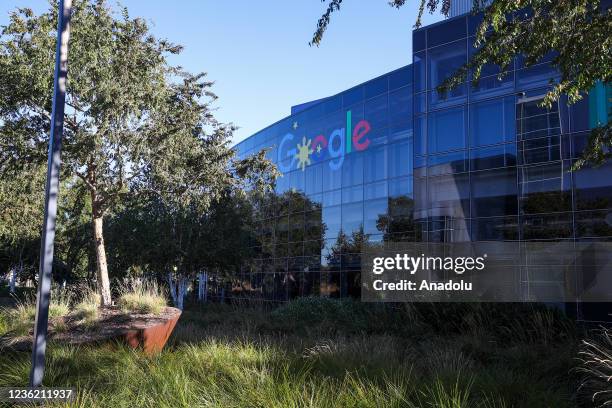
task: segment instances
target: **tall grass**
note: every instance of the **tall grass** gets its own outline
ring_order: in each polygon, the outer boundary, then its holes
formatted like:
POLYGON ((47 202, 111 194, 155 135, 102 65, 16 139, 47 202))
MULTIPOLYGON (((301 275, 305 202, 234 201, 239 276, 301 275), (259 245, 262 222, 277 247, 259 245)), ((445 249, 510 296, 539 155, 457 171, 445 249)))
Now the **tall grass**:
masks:
POLYGON ((101 302, 100 295, 94 287, 86 287, 81 294, 79 301, 74 305, 73 312, 74 316, 79 319, 79 323, 85 327, 91 328, 97 323, 99 316, 99 309, 101 302))
MULTIPOLYGON (((485 327, 477 333, 470 333, 469 319, 451 322, 437 321, 435 316, 461 316, 449 305, 441 305, 436 315, 428 312, 430 306, 411 308, 390 308, 347 301, 305 300, 272 311, 264 307, 252 308, 210 305, 184 311, 169 345, 158 355, 150 356, 116 345, 80 347, 50 345, 45 382, 46 386, 77 386, 78 398, 69 406, 82 407, 309 407, 505 408, 572 407, 577 404, 571 397, 574 385, 567 372, 572 360, 572 336, 559 334, 539 343, 536 336, 518 334, 515 338, 499 340, 498 334, 491 333, 496 316, 485 316, 487 308, 476 311, 485 327)), ((30 356, 26 353, 0 354, 0 386, 18 386, 27 384, 30 356)), ((501 309, 490 309, 490 313, 499 313, 498 322, 508 322, 501 309)), ((531 333, 533 324, 525 324, 516 328, 531 333)))
MULTIPOLYGON (((22 299, 18 299, 13 307, 9 307, 0 309, 1 321, 2 321, 0 335, 10 333, 14 336, 25 336, 33 328, 36 312, 36 296, 32 294, 26 294, 22 299)), ((71 295, 65 291, 54 290, 51 294, 51 298, 49 308, 49 318, 59 317, 68 315, 70 311, 71 295)))
POLYGON ((164 309, 167 304, 167 300, 164 292, 160 286, 154 281, 144 280, 134 280, 121 286, 119 297, 117 303, 120 308, 126 312, 149 314, 147 313, 158 314, 164 309))

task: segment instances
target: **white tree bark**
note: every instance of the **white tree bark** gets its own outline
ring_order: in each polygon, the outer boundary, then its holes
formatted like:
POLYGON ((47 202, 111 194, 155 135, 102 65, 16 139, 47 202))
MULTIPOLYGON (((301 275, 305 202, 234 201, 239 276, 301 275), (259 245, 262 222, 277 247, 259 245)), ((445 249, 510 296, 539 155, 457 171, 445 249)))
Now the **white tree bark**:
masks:
POLYGON ((176 286, 172 272, 168 272, 167 276, 170 294, 171 295, 172 301, 175 306, 177 305, 177 295, 176 286))
POLYGON ((12 267, 9 273, 9 289, 10 293, 15 293, 16 279, 16 268, 14 267, 12 267))
POLYGON ((202 302, 206 302, 207 300, 207 281, 208 277, 207 273, 203 272, 198 274, 198 301, 202 302))
POLYGON ((178 302, 177 307, 181 310, 183 310, 184 306, 184 297, 186 292, 188 280, 185 277, 181 276, 178 280, 178 302))

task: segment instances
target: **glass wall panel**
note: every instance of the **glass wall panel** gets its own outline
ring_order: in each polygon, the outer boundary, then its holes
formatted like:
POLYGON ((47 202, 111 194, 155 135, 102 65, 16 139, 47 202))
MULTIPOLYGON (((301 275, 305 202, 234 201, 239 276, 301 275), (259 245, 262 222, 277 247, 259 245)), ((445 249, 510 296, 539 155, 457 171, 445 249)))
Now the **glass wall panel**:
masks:
POLYGON ((427 43, 428 47, 432 47, 458 39, 463 38, 467 36, 467 24, 465 18, 458 18, 456 19, 446 21, 442 24, 435 25, 427 29, 427 43))
POLYGON ((396 143, 388 146, 388 177, 391 178, 405 176, 412 173, 412 165, 413 159, 411 144, 408 140, 403 142, 396 143))
MULTIPOLYGON (((449 44, 433 48, 428 49, 427 58, 428 73, 427 84, 427 89, 433 89, 442 84, 444 80, 448 78, 467 62, 466 40, 460 40, 449 44)), ((449 97, 458 96, 461 94, 454 94, 452 90, 449 97)))
POLYGON ((517 162, 516 153, 516 144, 504 144, 502 145, 477 149, 470 150, 470 169, 473 171, 504 167, 515 166, 517 162))
POLYGON ((380 147, 372 148, 365 152, 365 163, 364 182, 367 183, 385 179, 387 178, 387 146, 382 146, 380 147))
POLYGON ((404 122, 412 122, 412 87, 406 86, 389 94, 389 123, 404 122))
POLYGON ((472 202, 472 217, 488 217, 493 216, 516 215, 518 212, 517 187, 517 181, 516 168, 501 169, 475 172, 471 173, 472 202))
POLYGON ((506 97, 506 98, 491 100, 470 105, 470 146, 480 146, 512 141, 514 140, 515 132, 515 106, 514 97, 506 97))
MULTIPOLYGON (((465 148, 466 113, 464 107, 460 107, 441 111, 432 112, 428 115, 427 132, 427 149, 430 154, 445 151, 465 148)), ((419 146, 419 150, 423 148, 419 146)))
POLYGON ((376 129, 385 127, 388 125, 389 117, 389 113, 388 94, 385 94, 366 101, 365 104, 365 120, 368 121, 371 127, 376 129))
POLYGON ((470 218, 470 208, 469 204, 470 198, 468 174, 458 174, 456 175, 440 176, 428 178, 428 200, 429 214, 432 216, 449 216, 457 218, 470 218))
POLYGON ((365 98, 368 99, 379 95, 384 93, 386 94, 388 90, 388 76, 386 75, 379 78, 370 81, 365 84, 365 98))

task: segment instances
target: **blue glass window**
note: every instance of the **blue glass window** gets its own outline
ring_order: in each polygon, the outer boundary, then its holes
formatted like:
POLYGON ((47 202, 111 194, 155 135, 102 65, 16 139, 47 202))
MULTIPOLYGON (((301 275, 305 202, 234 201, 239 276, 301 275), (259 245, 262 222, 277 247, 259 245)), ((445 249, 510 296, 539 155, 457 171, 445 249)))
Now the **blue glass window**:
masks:
POLYGON ((389 74, 389 90, 393 90, 408 85, 412 83, 412 65, 399 69, 389 74))
POLYGON ((576 206, 578 210, 608 209, 612 208, 612 189, 610 186, 612 182, 610 175, 612 171, 612 163, 608 162, 598 168, 587 168, 574 172, 575 182, 575 192, 576 206))
POLYGON ((344 107, 350 106, 357 103, 362 101, 364 97, 364 86, 359 86, 347 91, 342 94, 343 102, 344 107))
POLYGON ((411 197, 413 192, 412 185, 412 177, 401 177, 403 178, 393 179, 388 181, 388 187, 389 197, 407 196, 411 197))
POLYGON ((353 153, 345 155, 344 165, 342 167, 339 171, 342 172, 342 183, 343 187, 346 187, 363 183, 363 174, 364 170, 363 155, 362 153, 357 153, 353 152, 353 153))
POLYGON ((381 199, 371 200, 364 202, 364 232, 367 234, 375 234, 380 233, 377 227, 377 223, 380 217, 386 215, 387 211, 387 205, 388 201, 386 197, 381 199))
POLYGON ((359 185, 361 186, 350 187, 342 189, 342 202, 343 204, 355 202, 359 202, 363 200, 363 186, 359 185))
POLYGON ((465 151, 458 151, 460 152, 455 152, 431 156, 428 157, 428 175, 435 175, 459 173, 467 171, 467 156, 465 151))
POLYGON ((456 70, 464 65, 467 61, 466 40, 461 40, 449 44, 428 50, 427 60, 428 72, 428 89, 433 89, 442 83, 446 79, 453 75, 456 70))
POLYGON ((419 29, 421 30, 417 30, 413 31, 413 43, 412 41, 413 49, 414 51, 418 51, 422 50, 426 48, 426 30, 424 29, 419 29))
POLYGON ((459 18, 435 25, 427 29, 427 44, 429 48, 463 38, 467 36, 467 29, 465 16, 464 18, 459 18))
POLYGON ((365 115, 364 113, 365 118, 370 124, 371 128, 382 128, 388 126, 389 113, 388 94, 385 94, 369 100, 365 102, 364 107, 365 115))
POLYGON ((365 98, 368 99, 381 94, 388 92, 388 76, 385 75, 379 78, 370 81, 365 84, 365 98))
POLYGON ((404 176, 412 173, 412 163, 413 165, 412 157, 411 144, 407 141, 403 142, 395 143, 388 146, 388 177, 390 178, 404 176))
POLYGON ((470 195, 468 178, 467 173, 432 177, 428 177, 428 204, 430 216, 441 216, 459 218, 469 218, 470 214, 470 195))
POLYGON ((517 162, 516 153, 516 144, 505 144, 499 146, 470 150, 470 163, 471 170, 482 170, 495 168, 515 166, 517 162))
POLYGON ((518 240, 518 216, 512 216, 510 217, 498 217, 479 219, 474 219, 472 222, 472 239, 477 241, 494 240, 518 240))
POLYGON ((359 230, 362 226, 363 222, 363 202, 361 201, 356 203, 344 204, 342 206, 342 229, 347 235, 359 230))
POLYGON ((379 198, 387 197, 387 181, 374 182, 376 183, 366 184, 364 187, 364 198, 367 200, 379 198))
POLYGON ((400 123, 390 125, 389 132, 389 142, 391 143, 396 141, 403 140, 411 138, 412 134, 412 121, 400 123))
POLYGON ((549 85, 556 78, 558 78, 558 74, 552 66, 548 63, 544 63, 521 69, 516 71, 517 88, 524 89, 549 85))
POLYGON ((365 167, 364 182, 368 183, 371 182, 381 180, 387 178, 386 153, 386 146, 382 146, 375 148, 371 148, 365 152, 365 167))
POLYGON ((488 98, 490 97, 512 93, 514 89, 514 71, 508 73, 500 80, 496 75, 484 77, 481 77, 476 85, 470 84, 470 92, 473 100, 488 98))
POLYGON ((414 97, 414 113, 416 114, 425 113, 427 110, 427 92, 420 92, 422 93, 415 94, 414 97))
POLYGON ((413 85, 415 92, 424 91, 426 88, 426 63, 425 59, 426 53, 424 51, 413 54, 413 85))
POLYGON ((443 152, 450 150, 465 148, 465 139, 466 115, 465 108, 461 107, 442 111, 433 112, 428 115, 428 135, 427 140, 429 153, 443 152))
POLYGON ((323 222, 326 227, 326 238, 336 238, 340 231, 341 225, 341 206, 335 206, 331 207, 323 207, 323 222))
POLYGON ((507 98, 477 103, 470 105, 470 146, 479 146, 511 141, 515 138, 515 108, 514 97, 507 97, 507 98))
POLYGON ((326 99, 323 103, 323 107, 324 113, 331 113, 341 109, 342 107, 342 97, 341 95, 337 95, 326 99))
POLYGON ((426 116, 419 116, 414 119, 414 149, 416 155, 423 155, 427 153, 427 137, 426 116))
POLYGON ((412 121, 412 88, 408 86, 400 89, 389 94, 389 120, 391 123, 412 121))
POLYGON ((516 215, 518 210, 516 168, 509 168, 503 169, 475 172, 471 173, 472 201, 472 217, 481 217, 511 215, 516 215))

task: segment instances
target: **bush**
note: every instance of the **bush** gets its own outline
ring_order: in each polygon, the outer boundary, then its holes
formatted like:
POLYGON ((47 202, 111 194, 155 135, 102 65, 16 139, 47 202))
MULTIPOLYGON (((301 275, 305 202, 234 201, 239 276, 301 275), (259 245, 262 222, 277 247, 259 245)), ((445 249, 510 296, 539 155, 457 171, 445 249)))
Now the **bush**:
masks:
POLYGON ((163 292, 156 282, 138 280, 130 283, 120 288, 120 295, 118 301, 118 306, 125 312, 149 314, 160 314, 167 304, 167 300, 163 292))

